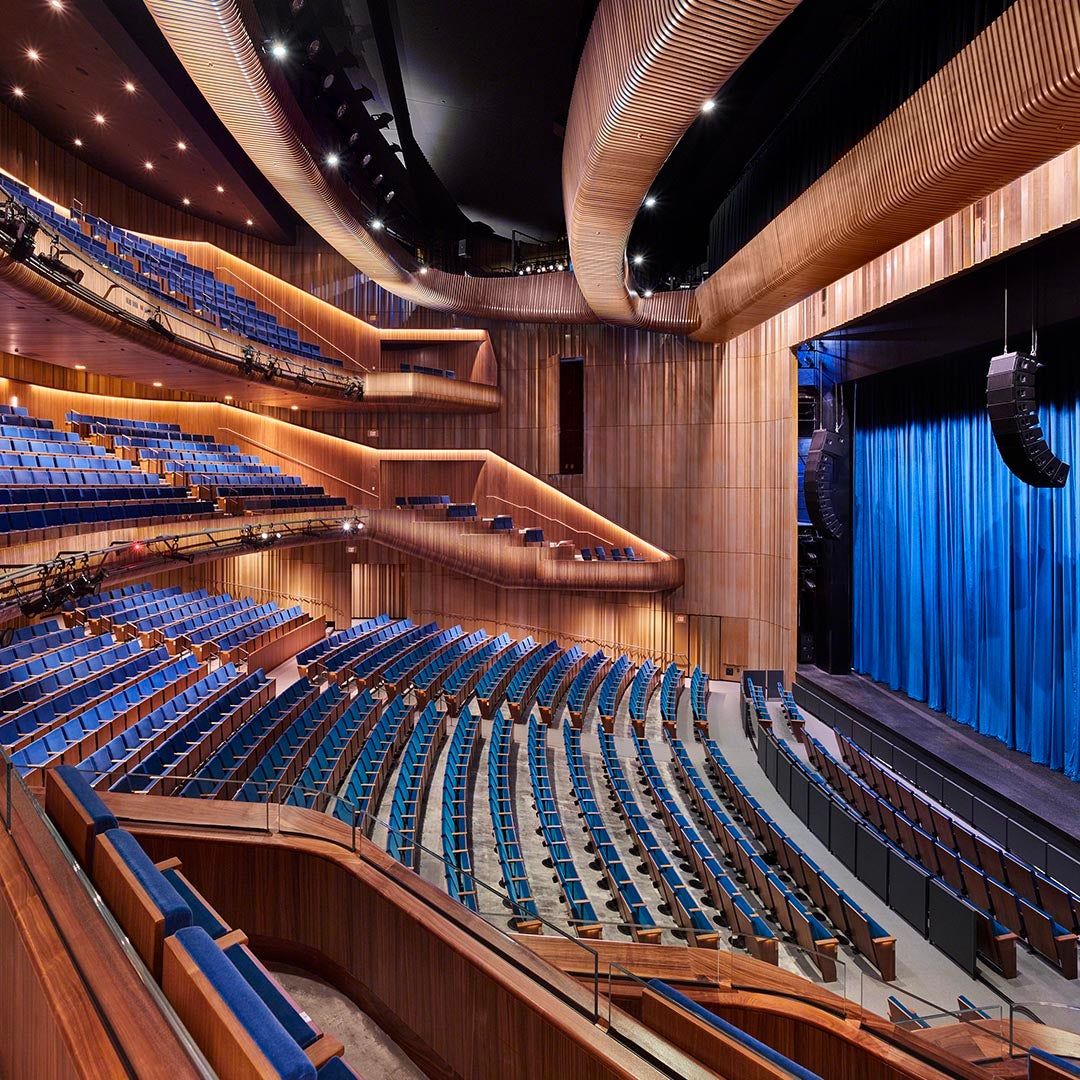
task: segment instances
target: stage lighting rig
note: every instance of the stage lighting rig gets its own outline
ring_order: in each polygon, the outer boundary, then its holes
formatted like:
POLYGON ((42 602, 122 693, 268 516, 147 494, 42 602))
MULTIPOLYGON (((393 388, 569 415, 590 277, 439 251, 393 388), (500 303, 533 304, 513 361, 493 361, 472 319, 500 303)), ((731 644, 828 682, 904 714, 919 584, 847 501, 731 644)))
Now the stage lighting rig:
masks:
POLYGON ((252 346, 248 345, 243 347, 241 365, 242 372, 246 377, 250 377, 254 374, 256 367, 256 354, 255 350, 252 346))

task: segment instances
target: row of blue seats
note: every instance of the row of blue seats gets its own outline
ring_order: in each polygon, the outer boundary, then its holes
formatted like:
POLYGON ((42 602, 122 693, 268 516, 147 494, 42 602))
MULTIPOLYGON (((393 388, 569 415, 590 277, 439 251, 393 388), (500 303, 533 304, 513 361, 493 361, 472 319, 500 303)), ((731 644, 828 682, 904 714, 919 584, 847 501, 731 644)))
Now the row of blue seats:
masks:
POLYGON ((80 413, 73 410, 66 413, 66 420, 71 423, 85 425, 106 424, 126 430, 162 433, 182 433, 179 424, 168 422, 157 422, 145 420, 134 420, 80 413))
POLYGON ((0 635, 0 641, 6 640, 7 644, 0 647, 0 670, 60 647, 74 640, 82 632, 72 628, 62 628, 57 619, 49 619, 42 622, 10 630, 0 635))
POLYGON ((666 847, 658 841, 646 816, 640 808, 620 761, 613 736, 601 730, 598 734, 606 776, 621 814, 631 830, 654 885, 659 889, 676 920, 697 947, 718 947, 719 935, 709 916, 688 889, 666 847))
POLYGON ((85 636, 80 628, 69 631, 61 632, 63 636, 75 635, 66 644, 0 670, 0 711, 18 710, 30 702, 56 690, 58 683, 47 684, 44 676, 53 671, 62 684, 65 670, 73 670, 77 662, 114 644, 112 635, 85 636))
POLYGON ((573 645, 559 656, 548 670, 539 688, 537 695, 537 703, 542 709, 551 710, 556 704, 564 682, 568 675, 584 658, 584 651, 577 645, 573 645))
POLYGON ((255 712, 245 725, 234 732, 217 747, 213 753, 194 770, 192 777, 183 785, 178 793, 181 797, 212 798, 230 794, 247 778, 266 746, 283 730, 318 696, 319 690, 305 678, 301 677, 255 712))
POLYGON ((531 636, 527 636, 502 653, 481 676, 476 685, 475 692, 477 699, 486 707, 493 699, 494 695, 509 673, 520 664, 525 662, 525 658, 539 646, 531 636))
MULTIPOLYGON (((378 676, 403 653, 419 642, 437 633, 439 629, 434 621, 419 627, 413 627, 391 638, 377 647, 361 653, 359 659, 337 668, 339 672, 343 671, 359 680, 364 680, 378 676)), ((341 657, 336 657, 333 663, 337 664, 341 657)))
POLYGON ((276 794, 280 786, 289 784, 302 770, 299 759, 308 741, 317 735, 319 739, 340 717, 345 710, 346 702, 342 689, 331 684, 309 704, 259 759, 245 784, 232 796, 235 802, 266 802, 277 801, 276 794))
MULTIPOLYGON (((68 707, 62 715, 58 710, 42 728, 48 726, 49 730, 10 755, 12 762, 24 773, 47 765, 65 757, 82 758, 93 743, 109 740, 116 730, 127 726, 144 702, 166 698, 193 679, 200 667, 190 653, 172 660, 163 649, 138 654, 103 675, 96 683, 93 705, 68 707)), ((45 703, 51 712, 52 703, 45 703)))
POLYGON ((436 703, 432 702, 426 706, 415 724, 404 751, 398 776, 392 795, 387 826, 387 852, 408 867, 416 868, 419 855, 418 839, 419 815, 424 802, 435 760, 446 732, 446 716, 437 709, 436 703))
MULTIPOLYGON (((847 935, 866 960, 878 967, 885 982, 895 977, 895 940, 802 851, 791 841, 740 780, 713 740, 704 739, 707 763, 729 800, 773 860, 785 870, 840 932, 847 935)), ((784 745, 781 749, 800 765, 809 781, 815 774, 784 745)), ((810 780, 828 790, 824 780, 810 780)))
MULTIPOLYGON (((173 456, 167 451, 158 451, 163 462, 162 470, 163 474, 193 472, 200 475, 226 476, 230 478, 249 477, 281 476, 281 482, 302 483, 299 477, 283 475, 279 466, 261 463, 258 459, 241 461, 229 458, 222 461, 217 453, 191 453, 181 456, 173 456)), ((140 457, 148 456, 140 453, 140 457)))
POLYGON ((264 701, 272 695, 273 685, 260 668, 242 677, 224 693, 207 700, 180 726, 151 750, 136 767, 127 770, 111 784, 110 790, 121 792, 170 795, 179 784, 170 779, 174 775, 182 781, 206 756, 207 739, 226 737, 252 713, 254 704, 264 701))
POLYGON ((413 679, 413 685, 416 690, 427 692, 436 684, 441 677, 457 664, 460 659, 487 639, 487 631, 482 628, 472 633, 458 638, 446 649, 422 668, 413 679))
POLYGON ((423 365, 402 362, 400 365, 400 371, 407 373, 414 373, 427 374, 450 379, 456 379, 456 372, 449 369, 440 369, 423 365))
POLYGON ((466 688, 474 678, 478 680, 481 669, 486 670, 498 655, 509 648, 513 639, 505 632, 496 637, 486 641, 478 650, 464 657, 447 675, 442 684, 443 693, 449 698, 456 698, 459 692, 466 688))
POLYGON ((676 663, 671 663, 665 668, 662 678, 660 692, 660 711, 662 720, 668 725, 675 725, 677 720, 678 703, 683 690, 683 673, 676 663))
POLYGON ((214 639, 214 646, 222 651, 235 649, 299 618, 303 615, 303 609, 298 605, 286 609, 275 609, 261 618, 214 639))
POLYGON ((593 548, 581 548, 581 556, 584 561, 608 561, 610 555, 610 561, 643 561, 643 559, 635 553, 632 547, 620 548, 612 547, 609 552, 602 546, 597 546, 593 548))
POLYGON ((518 836, 516 813, 510 780, 511 723, 501 709, 494 714, 488 756, 488 786, 489 806, 502 878, 501 883, 509 899, 515 926, 539 918, 539 913, 530 887, 525 860, 518 836))
POLYGON ((691 676, 690 698, 691 710, 695 723, 703 725, 707 731, 708 718, 708 701, 710 692, 708 676, 699 666, 695 666, 691 676))
POLYGON ((99 433, 112 435, 114 448, 141 450, 164 450, 179 453, 222 453, 241 454, 239 446, 216 443, 210 435, 179 432, 168 437, 153 435, 137 435, 119 434, 120 429, 114 424, 99 422, 94 425, 95 429, 104 429, 99 433))
POLYGON ((467 708, 460 714, 448 747, 442 798, 441 834, 446 886, 449 895, 474 912, 479 910, 475 881, 473 874, 471 822, 468 812, 468 802, 474 776, 477 744, 476 737, 480 728, 480 717, 467 708))
MULTIPOLYGON (((28 511, 32 508, 93 510, 95 503, 142 503, 146 506, 148 516, 160 506, 182 504, 190 501, 182 490, 165 486, 141 486, 131 485, 115 486, 106 484, 105 486, 87 487, 40 486, 32 487, 0 488, 0 505, 20 507, 28 511)), ((210 505, 200 501, 199 505, 210 505)))
POLYGON ((572 715, 581 715, 585 710, 598 675, 607 659, 606 655, 601 648, 587 658, 571 682, 567 696, 567 706, 572 715))
POLYGON ((655 677, 657 673, 657 666, 653 660, 647 658, 637 669, 630 689, 628 711, 632 720, 644 723, 647 717, 648 702, 656 686, 655 677))
POLYGON ((49 771, 46 784, 46 810, 150 973, 168 993, 180 1019, 191 1031, 205 1034, 201 1046, 216 1074, 229 1075, 238 1068, 246 1075, 270 1075, 296 1080, 358 1080, 356 1075, 333 1051, 341 1048, 327 1045, 319 1028, 300 1010, 246 945, 246 938, 231 929, 185 878, 178 859, 155 865, 131 834, 119 828, 117 820, 78 769, 65 767, 49 771), (316 1070, 313 1060, 327 1061, 316 1070))
POLYGON ((157 631, 163 640, 174 639, 216 617, 223 618, 246 606, 254 605, 249 598, 234 601, 229 594, 207 594, 189 593, 172 600, 166 600, 149 603, 143 608, 127 611, 121 619, 113 620, 113 625, 123 625, 140 634, 157 631))
MULTIPOLYGON (((162 468, 164 472, 186 471, 192 462, 204 462, 231 463, 236 465, 261 466, 261 459, 256 455, 240 453, 211 443, 207 449, 176 449, 158 446, 128 446, 127 448, 136 451, 140 461, 160 461, 164 463, 162 468)), ((273 469, 272 465, 264 468, 273 469)))
POLYGON ((240 609, 224 613, 224 617, 215 609, 195 617, 196 626, 185 631, 183 635, 189 647, 206 643, 213 643, 239 629, 270 615, 279 609, 273 601, 256 606, 248 597, 238 603, 240 609))
POLYGON ((76 439, 68 440, 60 440, 61 432, 43 432, 41 437, 12 437, 0 436, 0 452, 9 453, 47 455, 59 454, 78 457, 88 465, 95 466, 88 458, 101 458, 112 461, 105 447, 76 439))
MULTIPOLYGON (((655 797, 662 803, 669 822, 680 831, 682 844, 690 851, 701 880, 707 884, 715 902, 724 912, 729 927, 742 938, 753 955, 766 962, 778 963, 777 935, 753 908, 732 879, 725 873, 693 827, 680 815, 667 787, 653 766, 648 776, 655 797)), ((736 866, 745 866, 747 859, 756 857, 729 816, 725 813, 680 740, 671 738, 670 743, 677 774, 691 801, 709 830, 736 866)), ((806 912, 805 922, 814 929, 804 936, 801 932, 793 934, 801 945, 821 956, 814 947, 814 940, 824 941, 832 937, 814 916, 806 912)), ((835 962, 826 972, 830 980, 835 978, 835 962)), ((744 879, 750 884, 754 879, 744 872, 744 879)))
POLYGON ((103 617, 110 618, 115 615, 119 615, 126 610, 168 598, 181 596, 182 592, 181 586, 169 586, 156 589, 144 584, 138 586, 126 587, 97 594, 92 594, 82 597, 74 604, 74 608, 86 619, 103 617))
POLYGON ((639 941, 658 941, 661 932, 650 910, 622 861, 618 846, 614 843, 597 804, 581 750, 581 730, 570 724, 563 724, 564 748, 574 796, 593 847, 619 910, 633 937, 639 941))
POLYGON ((571 922, 581 936, 600 936, 601 930, 594 907, 589 899, 573 859, 562 822, 562 818, 554 793, 549 772, 547 746, 547 726, 539 723, 535 715, 530 715, 528 730, 528 757, 532 792, 544 842, 562 890, 562 897, 569 911, 571 922))
POLYGON ((400 695, 391 699, 367 739, 348 777, 343 794, 335 804, 333 813, 338 819, 369 832, 375 807, 382 792, 398 750, 411 730, 413 713, 404 696, 400 695))
POLYGON ((340 509, 348 504, 344 498, 321 495, 306 495, 264 496, 248 497, 254 493, 242 493, 231 489, 219 488, 216 493, 220 497, 242 497, 248 510, 265 512, 340 509))
POLYGON ((147 485, 157 487, 161 486, 160 477, 127 467, 121 468, 119 462, 115 468, 96 467, 91 469, 77 466, 53 468, 48 466, 15 468, 6 467, 0 468, 0 485, 7 486, 42 487, 47 486, 86 487, 103 486, 122 487, 147 485))
POLYGON ((353 662, 358 662, 361 658, 386 644, 415 630, 415 625, 409 618, 389 623, 382 624, 357 636, 341 639, 334 644, 331 649, 319 658, 320 665, 328 673, 348 672, 353 662))
POLYGON ((418 641, 407 650, 399 654, 393 662, 386 667, 381 675, 386 684, 395 685, 412 670, 445 646, 463 636, 464 632, 460 624, 448 629, 437 632, 418 641))
POLYGON ((335 650, 385 625, 390 621, 388 615, 382 614, 374 618, 363 620, 344 630, 336 631, 326 636, 297 655, 297 663, 302 669, 314 663, 335 650))
POLYGON ((560 650, 557 642, 553 638, 542 647, 531 652, 514 674, 507 685, 506 700, 514 709, 514 714, 520 716, 524 714, 527 704, 524 700, 524 696, 533 684, 538 673, 560 650))
POLYGON ((166 701, 137 722, 114 737, 79 763, 79 768, 94 775, 94 786, 111 787, 119 770, 136 768, 144 756, 173 731, 177 730, 240 677, 237 669, 232 664, 219 667, 176 696, 166 701))
POLYGON ((207 501, 188 499, 173 500, 156 499, 151 501, 137 501, 87 506, 71 505, 41 509, 0 512, 0 532, 19 533, 83 524, 98 524, 108 522, 129 522, 147 519, 212 515, 215 511, 214 505, 207 501))
MULTIPOLYGON (((626 685, 626 679, 629 673, 630 661, 626 655, 619 655, 609 668, 601 684, 597 699, 599 716, 614 718, 617 709, 620 696, 626 685)), ((570 709, 574 710, 574 705, 571 699, 570 709)), ((573 698, 573 688, 570 696, 573 698)))
POLYGON ((343 769, 353 762, 359 743, 366 737, 378 712, 378 705, 367 691, 363 691, 350 702, 342 715, 332 726, 315 748, 284 801, 291 805, 312 808, 329 792, 335 791, 343 769))

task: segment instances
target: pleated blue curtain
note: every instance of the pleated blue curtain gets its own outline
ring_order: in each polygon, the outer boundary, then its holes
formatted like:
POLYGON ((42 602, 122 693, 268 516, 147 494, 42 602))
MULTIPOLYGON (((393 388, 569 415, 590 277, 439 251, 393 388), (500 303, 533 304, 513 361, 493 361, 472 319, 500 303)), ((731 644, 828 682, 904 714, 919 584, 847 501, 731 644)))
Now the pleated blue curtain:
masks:
POLYGON ((1050 400, 1042 405, 1041 418, 1050 446, 1075 468, 1063 490, 1034 489, 1012 477, 997 452, 983 404, 985 365, 954 364, 932 375, 913 369, 862 381, 857 392, 854 473, 853 560, 853 625, 855 669, 1029 755, 1034 760, 1080 780, 1080 498, 1080 377, 1061 371, 1043 376, 1050 400))

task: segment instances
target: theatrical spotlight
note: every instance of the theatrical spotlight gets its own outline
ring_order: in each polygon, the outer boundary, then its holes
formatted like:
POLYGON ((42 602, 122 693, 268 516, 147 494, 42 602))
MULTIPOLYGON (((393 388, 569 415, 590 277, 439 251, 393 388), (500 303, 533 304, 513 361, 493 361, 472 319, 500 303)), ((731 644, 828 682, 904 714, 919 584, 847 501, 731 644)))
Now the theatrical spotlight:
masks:
POLYGON ((254 374, 256 366, 256 354, 253 346, 247 345, 243 349, 241 364, 241 369, 243 374, 248 377, 254 374))
POLYGON ((56 274, 66 278, 76 284, 80 284, 84 276, 84 271, 69 266, 62 261, 62 254, 73 254, 65 249, 54 248, 48 256, 43 256, 40 260, 42 265, 56 274))
POLYGON ((378 129, 385 129, 392 123, 394 119, 392 114, 388 112, 384 112, 373 115, 372 119, 378 129))
POLYGON ((347 519, 342 522, 342 530, 347 533, 362 531, 365 527, 363 522, 358 519, 347 519))
POLYGON ((270 382, 280 374, 280 365, 276 359, 270 358, 267 363, 263 376, 265 381, 270 382))
POLYGON ((363 401, 365 389, 363 381, 358 379, 350 379, 345 386, 344 391, 346 398, 354 398, 358 401, 363 401))
POLYGON ((39 223, 25 216, 18 223, 15 230, 15 241, 10 253, 13 260, 18 261, 24 261, 35 253, 35 240, 39 227, 39 223))

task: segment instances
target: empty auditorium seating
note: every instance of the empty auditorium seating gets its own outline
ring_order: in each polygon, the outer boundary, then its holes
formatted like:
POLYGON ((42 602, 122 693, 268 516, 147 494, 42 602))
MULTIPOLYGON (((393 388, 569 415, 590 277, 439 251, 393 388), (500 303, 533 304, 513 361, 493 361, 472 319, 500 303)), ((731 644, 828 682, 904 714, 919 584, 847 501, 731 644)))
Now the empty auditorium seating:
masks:
POLYGON ((62 766, 46 772, 46 812, 88 875, 151 976, 158 982, 186 1028, 220 1076, 258 1075, 327 1080, 357 1076, 340 1058, 344 1048, 338 1040, 324 1033, 295 1003, 252 952, 242 931, 232 930, 184 875, 180 861, 172 858, 155 865, 132 834, 120 828, 80 770, 62 766))
POLYGON ((517 816, 510 780, 510 722, 505 714, 499 709, 493 719, 488 761, 488 794, 490 811, 502 877, 501 883, 508 896, 513 913, 512 924, 521 932, 540 932, 540 919, 538 909, 530 885, 525 861, 518 836, 517 816))
POLYGON ((584 661, 585 655, 580 646, 574 645, 559 655, 546 674, 537 694, 537 702, 543 721, 550 724, 556 711, 564 700, 574 676, 584 661))
POLYGON ((602 930, 577 870, 565 833, 559 808, 554 793, 548 765, 547 744, 547 729, 534 715, 529 718, 528 737, 528 753, 530 776, 533 798, 549 860, 556 873, 569 914, 571 923, 581 937, 600 937, 602 930))
POLYGON ((480 726, 480 717, 466 708, 458 718, 448 749, 443 791, 441 834, 446 886, 448 894, 473 911, 479 911, 475 881, 473 876, 472 835, 468 810, 469 796, 475 776, 478 745, 476 737, 480 726))
POLYGON ((665 668, 662 678, 660 692, 660 714, 666 730, 673 732, 676 724, 678 709, 678 704, 684 688, 683 673, 677 664, 671 663, 665 668))
POLYGON ((475 695, 482 714, 486 718, 490 718, 494 710, 501 702, 506 692, 506 688, 517 669, 527 660, 528 656, 540 647, 530 635, 516 642, 500 654, 479 679, 475 687, 475 695))
POLYGON ((342 794, 333 808, 334 816, 369 833, 374 823, 373 812, 389 777, 395 756, 409 736, 415 718, 413 710, 403 697, 394 697, 383 712, 367 740, 349 775, 342 794))
POLYGON ((238 294, 234 286, 219 281, 212 272, 189 262, 186 255, 112 225, 100 218, 86 214, 62 215, 51 202, 37 198, 23 185, 11 178, 0 176, 0 187, 37 215, 47 227, 84 251, 97 263, 151 293, 155 298, 275 350, 286 351, 308 360, 341 367, 341 361, 323 355, 319 344, 303 340, 296 331, 279 323, 275 315, 260 308, 252 301, 238 294))
POLYGON ((541 648, 532 651, 514 673, 507 686, 505 695, 507 706, 513 719, 520 720, 527 714, 538 691, 542 680, 550 665, 559 652, 559 647, 556 641, 552 640, 541 648))
POLYGON ((606 670, 607 658, 602 649, 598 650, 585 660, 570 683, 566 693, 567 706, 571 720, 576 724, 581 724, 588 706, 598 689, 606 670))
POLYGON ((446 715, 438 710, 432 702, 423 711, 417 720, 404 751, 401 766, 391 801, 388 823, 387 851, 408 866, 415 867, 419 852, 417 845, 418 819, 426 798, 427 789, 436 757, 446 734, 446 715))

